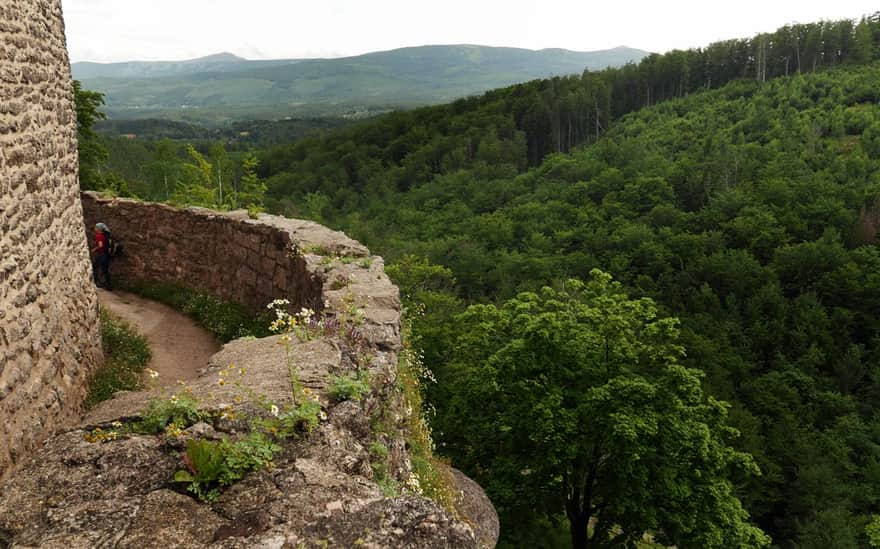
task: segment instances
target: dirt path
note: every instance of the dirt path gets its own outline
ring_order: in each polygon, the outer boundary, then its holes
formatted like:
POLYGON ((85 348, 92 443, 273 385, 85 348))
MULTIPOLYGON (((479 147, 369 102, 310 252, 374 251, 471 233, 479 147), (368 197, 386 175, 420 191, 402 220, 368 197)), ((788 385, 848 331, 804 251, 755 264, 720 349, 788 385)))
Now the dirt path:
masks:
POLYGON ((114 316, 130 324, 148 340, 152 354, 152 360, 148 367, 160 373, 156 381, 163 386, 172 386, 178 380, 190 380, 197 377, 197 370, 206 366, 211 356, 219 350, 219 346, 212 334, 200 327, 191 319, 169 307, 126 292, 109 292, 98 288, 99 303, 114 316))

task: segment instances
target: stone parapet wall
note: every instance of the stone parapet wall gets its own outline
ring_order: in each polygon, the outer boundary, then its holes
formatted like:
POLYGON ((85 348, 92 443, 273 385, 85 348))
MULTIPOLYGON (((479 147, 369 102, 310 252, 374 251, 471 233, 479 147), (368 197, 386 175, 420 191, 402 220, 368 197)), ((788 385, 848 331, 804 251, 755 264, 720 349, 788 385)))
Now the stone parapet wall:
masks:
POLYGON ((348 301, 363 312, 366 321, 362 330, 370 342, 381 348, 394 350, 400 346, 400 306, 398 290, 385 275, 383 258, 372 256, 366 247, 342 233, 309 221, 264 214, 252 220, 245 211, 219 212, 202 208, 181 208, 129 199, 107 198, 93 192, 83 192, 82 199, 85 221, 93 245, 92 229, 97 222, 104 222, 123 245, 123 254, 112 262, 112 276, 129 279, 178 283, 241 304, 253 312, 265 311, 266 304, 275 299, 289 299, 293 312, 307 306, 319 313, 330 304, 327 314, 332 315, 348 301))
POLYGON ((296 304, 315 305, 320 292, 320 283, 307 274, 303 258, 297 254, 289 233, 270 224, 257 222, 244 217, 219 213, 199 208, 178 209, 167 205, 123 199, 104 199, 93 193, 83 193, 82 198, 86 225, 93 245, 92 229, 97 222, 105 222, 123 245, 123 253, 112 262, 112 275, 134 280, 147 280, 179 283, 243 305, 255 312, 277 297, 285 296, 296 304))
POLYGON ((96 295, 91 283, 91 273, 82 224, 82 211, 78 193, 76 124, 70 70, 64 39, 60 0, 33 0, 16 2, 0 2, 0 481, 53 431, 79 417, 87 379, 101 359, 96 295))

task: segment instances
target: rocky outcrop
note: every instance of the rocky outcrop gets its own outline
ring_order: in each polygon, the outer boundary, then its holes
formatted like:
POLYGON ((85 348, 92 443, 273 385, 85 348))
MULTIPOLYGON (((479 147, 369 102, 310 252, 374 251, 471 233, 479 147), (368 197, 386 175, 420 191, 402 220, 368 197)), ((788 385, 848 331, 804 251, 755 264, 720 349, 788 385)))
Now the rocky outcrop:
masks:
POLYGON ((293 312, 306 305, 320 309, 324 324, 315 337, 285 343, 284 336, 236 340, 224 346, 198 378, 172 393, 156 390, 119 394, 90 412, 78 427, 53 437, 30 463, 0 488, 0 542, 19 547, 171 546, 180 547, 492 547, 497 539, 497 515, 476 484, 456 481, 456 507, 447 510, 421 495, 411 481, 413 472, 406 440, 413 411, 400 387, 398 365, 402 352, 399 293, 384 273, 383 260, 346 236, 312 223, 261 215, 256 221, 238 213, 227 214, 84 195, 84 202, 89 225, 100 219, 125 240, 126 254, 116 267, 116 275, 175 281, 248 304, 254 310, 265 310, 266 300, 289 298, 293 312), (186 438, 240 438, 253 427, 248 418, 268 416, 260 402, 270 401, 282 407, 294 399, 288 366, 294 366, 300 384, 320 403, 323 418, 312 431, 284 441, 271 466, 252 473, 224 490, 212 504, 198 502, 171 478, 184 466, 180 456, 186 438), (186 393, 211 417, 180 434, 124 434, 115 440, 88 442, 93 429, 112 430, 114 422, 136 422, 154 399, 166 399, 186 393), (337 401, 330 395, 330 378, 365 371, 372 383, 362 399, 337 401), (266 253, 265 269, 272 277, 239 276, 246 265, 261 264, 266 253), (395 497, 388 488, 389 483, 400 491, 395 497))
POLYGON ((32 0, 0 3, 0 482, 56 428, 76 420, 81 412, 87 377, 102 360, 97 320, 97 302, 82 224, 82 211, 78 195, 76 126, 72 88, 59 0, 32 0))

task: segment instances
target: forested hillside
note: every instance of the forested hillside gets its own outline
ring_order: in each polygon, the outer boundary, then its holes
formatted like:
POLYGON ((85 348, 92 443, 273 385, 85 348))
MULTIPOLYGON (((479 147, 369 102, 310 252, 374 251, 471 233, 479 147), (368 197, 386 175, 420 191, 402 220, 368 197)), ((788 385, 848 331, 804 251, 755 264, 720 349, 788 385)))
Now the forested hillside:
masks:
MULTIPOLYGON (((763 474, 745 481, 738 492, 755 520, 780 546, 853 547, 865 544, 863 532, 870 515, 879 511, 880 411, 880 254, 874 242, 880 219, 880 65, 866 63, 877 54, 877 22, 855 26, 847 55, 826 55, 822 38, 812 38, 813 52, 787 50, 776 41, 787 33, 826 32, 833 37, 847 23, 788 28, 774 36, 716 44, 702 51, 678 52, 617 71, 530 83, 440 108, 397 114, 318 142, 305 142, 262 156, 274 207, 308 215, 347 230, 396 261, 411 253, 451 270, 445 280, 415 281, 409 289, 431 303, 422 324, 427 361, 437 375, 435 427, 452 460, 487 485, 504 515, 506 532, 527 523, 536 502, 495 477, 479 445, 498 443, 485 426, 468 427, 467 419, 487 402, 466 385, 455 343, 466 328, 451 316, 457 298, 494 302, 571 277, 586 279, 592 267, 607 270, 634 295, 653 297, 665 313, 679 317, 686 364, 704 372, 707 392, 731 403, 730 421, 742 434, 733 444, 754 456, 763 474), (734 80, 718 90, 694 91, 734 80)), ((410 261, 409 271, 427 266, 410 261)))
POLYGON ((751 519, 781 547, 868 547, 871 518, 880 513, 880 181, 880 17, 785 27, 775 33, 647 58, 639 65, 519 85, 443 106, 393 114, 257 154, 269 210, 309 217, 350 233, 390 260, 389 270, 404 292, 427 363, 437 380, 429 395, 436 410, 433 426, 443 453, 487 488, 502 517, 502 544, 526 547, 567 544, 566 524, 580 519, 588 497, 570 482, 572 471, 600 471, 584 486, 615 497, 595 502, 596 529, 622 544, 647 530, 678 546, 758 546, 763 538, 742 525, 751 519), (581 354, 595 352, 594 341, 581 340, 584 329, 602 335, 635 364, 624 380, 599 370, 577 370, 581 354), (664 455, 698 447, 691 472, 669 467, 664 455), (739 498, 750 519, 726 496, 729 488, 739 498), (668 439, 690 441, 669 451, 668 439))

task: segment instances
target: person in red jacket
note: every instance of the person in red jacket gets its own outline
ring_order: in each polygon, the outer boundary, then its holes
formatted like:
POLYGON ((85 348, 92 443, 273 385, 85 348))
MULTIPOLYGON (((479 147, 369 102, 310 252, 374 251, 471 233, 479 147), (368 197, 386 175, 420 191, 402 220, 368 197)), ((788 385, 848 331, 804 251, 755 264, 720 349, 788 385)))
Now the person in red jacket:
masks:
POLYGON ((95 227, 95 246, 90 250, 94 254, 93 265, 93 273, 95 284, 100 287, 98 271, 100 270, 103 275, 104 281, 104 287, 108 290, 112 290, 110 271, 110 257, 108 249, 108 227, 103 223, 97 223, 95 227))

